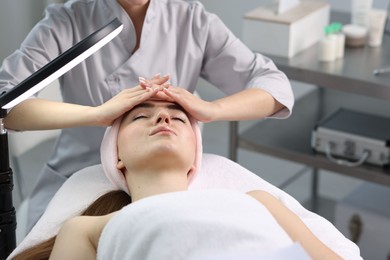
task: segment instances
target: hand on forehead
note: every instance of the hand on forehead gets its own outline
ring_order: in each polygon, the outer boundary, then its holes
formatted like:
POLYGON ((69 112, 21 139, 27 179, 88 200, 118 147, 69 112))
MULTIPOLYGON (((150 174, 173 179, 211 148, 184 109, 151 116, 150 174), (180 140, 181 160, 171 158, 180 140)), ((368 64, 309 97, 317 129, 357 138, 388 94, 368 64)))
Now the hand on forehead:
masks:
POLYGON ((156 93, 150 100, 173 102, 175 101, 163 92, 164 87, 165 88, 169 88, 170 87, 170 83, 169 81, 170 77, 169 75, 161 76, 159 72, 158 74, 157 74, 153 77, 149 79, 146 79, 142 77, 139 77, 139 80, 140 86, 146 89, 155 89, 159 90, 156 93))

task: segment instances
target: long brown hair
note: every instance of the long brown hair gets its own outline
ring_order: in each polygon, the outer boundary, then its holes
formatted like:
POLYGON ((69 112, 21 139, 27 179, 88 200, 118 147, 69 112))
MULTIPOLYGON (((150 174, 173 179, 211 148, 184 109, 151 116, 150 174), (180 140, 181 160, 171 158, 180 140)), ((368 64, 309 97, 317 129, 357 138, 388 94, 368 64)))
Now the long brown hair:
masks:
MULTIPOLYGON (((131 198, 126 192, 119 190, 109 192, 101 196, 90 205, 81 215, 86 216, 99 216, 108 214, 114 212, 131 203, 131 198)), ((14 257, 13 260, 43 260, 49 259, 52 250, 55 242, 56 236, 53 237, 34 246, 25 250, 14 257)))

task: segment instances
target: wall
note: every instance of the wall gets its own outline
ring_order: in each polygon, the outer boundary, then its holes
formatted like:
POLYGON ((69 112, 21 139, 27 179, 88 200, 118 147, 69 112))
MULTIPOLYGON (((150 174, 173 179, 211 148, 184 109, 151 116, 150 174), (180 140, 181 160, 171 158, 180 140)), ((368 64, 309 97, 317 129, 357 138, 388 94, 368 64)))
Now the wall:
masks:
POLYGON ((19 46, 21 42, 34 25, 42 16, 44 3, 40 0, 1 0, 0 5, 0 36, 1 34, 0 43, 0 61, 13 52, 17 46, 19 46))
MULTIPOLYGON (((241 36, 241 32, 242 18, 243 14, 256 7, 263 4, 270 3, 275 0, 200 0, 205 6, 208 11, 218 14, 225 23, 237 36, 241 36)), ((331 4, 333 10, 349 12, 350 10, 352 0, 324 0, 331 4)), ((386 9, 389 0, 373 0, 373 7, 378 8, 386 9)))
MULTIPOLYGON (((19 46, 21 42, 36 22, 42 17, 44 6, 51 2, 60 2, 64 0, 1 0, 0 5, 0 61, 13 52, 17 46, 19 46)), ((242 16, 243 14, 259 5, 270 2, 275 0, 200 0, 210 12, 213 12, 219 15, 226 24, 237 36, 241 35, 242 16)), ((351 0, 328 0, 331 4, 334 10, 350 11, 351 0)), ((389 0, 374 0, 374 7, 381 8, 385 8, 389 0)))

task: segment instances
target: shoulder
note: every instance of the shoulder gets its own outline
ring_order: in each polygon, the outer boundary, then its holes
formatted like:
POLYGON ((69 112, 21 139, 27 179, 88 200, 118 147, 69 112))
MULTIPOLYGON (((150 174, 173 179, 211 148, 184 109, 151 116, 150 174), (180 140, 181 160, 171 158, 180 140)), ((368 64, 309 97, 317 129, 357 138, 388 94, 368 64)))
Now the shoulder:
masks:
POLYGON ((278 199, 268 192, 263 190, 253 190, 246 193, 246 194, 251 197, 262 203, 267 202, 274 201, 278 201, 278 199))
POLYGON ((91 6, 97 3, 93 0, 68 0, 66 3, 62 4, 56 4, 58 3, 51 4, 47 6, 46 11, 47 14, 64 15, 69 15, 73 16, 73 14, 83 12, 90 10, 90 6, 91 6))
POLYGON ((83 230, 87 230, 93 228, 97 228, 105 226, 105 224, 117 213, 115 212, 110 214, 99 216, 77 216, 72 218, 65 221, 61 229, 69 229, 82 231, 83 230))
POLYGON ((188 19, 190 19, 194 20, 194 19, 205 22, 209 22, 210 18, 217 17, 216 15, 207 11, 202 3, 198 1, 193 1, 173 0, 166 0, 161 2, 168 6, 166 7, 172 11, 172 14, 184 17, 188 19))
POLYGON ((50 4, 45 10, 45 18, 39 23, 41 29, 45 31, 49 30, 52 35, 56 35, 60 43, 63 41, 67 42, 70 46, 65 47, 69 47, 94 31, 107 21, 105 6, 102 1, 90 0, 69 0, 63 4, 50 4))
POLYGON ((164 3, 168 11, 163 13, 169 13, 173 17, 176 23, 181 27, 186 26, 190 27, 191 32, 195 34, 197 39, 199 39, 202 43, 201 39, 206 40, 210 32, 218 31, 225 32, 225 27, 222 21, 217 15, 206 10, 202 3, 198 1, 169 0, 162 0, 162 4, 164 3))
POLYGON ((101 216, 77 216, 72 218, 65 221, 61 228, 59 232, 60 235, 68 234, 79 235, 87 237, 95 244, 97 244, 97 242, 103 229, 108 222, 116 213, 117 212, 101 216))
POLYGON ((162 0, 161 2, 166 4, 168 6, 174 8, 186 9, 193 10, 204 10, 204 6, 201 2, 197 1, 192 1, 174 0, 162 0))
POLYGON ((108 8, 104 1, 90 0, 69 0, 63 4, 50 4, 46 9, 46 16, 48 16, 55 21, 61 21, 65 23, 72 24, 76 28, 86 27, 87 28, 96 26, 96 23, 100 23, 107 20, 107 16, 108 8))

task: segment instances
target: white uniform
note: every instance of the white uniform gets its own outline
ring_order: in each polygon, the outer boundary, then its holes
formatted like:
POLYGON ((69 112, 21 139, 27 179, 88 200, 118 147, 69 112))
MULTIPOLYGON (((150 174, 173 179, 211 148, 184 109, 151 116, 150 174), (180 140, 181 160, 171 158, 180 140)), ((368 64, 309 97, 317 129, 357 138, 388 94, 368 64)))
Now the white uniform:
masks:
MULTIPOLYGON (((231 33, 216 15, 206 12, 201 4, 184 2, 179 0, 151 0, 146 16, 142 33, 140 48, 132 55, 136 42, 136 35, 131 19, 116 0, 70 0, 64 5, 52 5, 47 8, 45 18, 36 25, 16 52, 4 60, 0 73, 0 89, 11 88, 78 42, 116 17, 125 25, 120 35, 96 53, 59 79, 64 102, 74 103, 89 106, 99 106, 124 89, 138 85, 138 76, 151 77, 157 73, 170 75, 172 84, 194 92, 199 75, 227 94, 231 94, 250 87, 259 87, 267 91, 288 108, 273 116, 288 117, 293 105, 293 96, 290 85, 285 75, 276 68, 272 61, 265 57, 251 52, 244 44, 231 33)), ((51 197, 68 177, 78 170, 88 166, 100 163, 99 148, 105 129, 101 127, 82 127, 63 130, 50 159, 41 173, 40 178, 32 194, 30 216, 34 222, 39 218, 51 197)))

